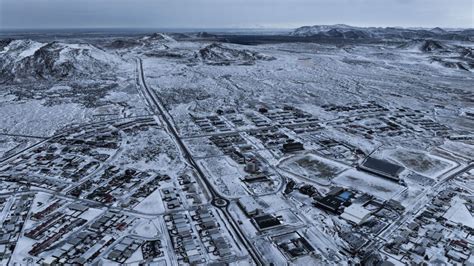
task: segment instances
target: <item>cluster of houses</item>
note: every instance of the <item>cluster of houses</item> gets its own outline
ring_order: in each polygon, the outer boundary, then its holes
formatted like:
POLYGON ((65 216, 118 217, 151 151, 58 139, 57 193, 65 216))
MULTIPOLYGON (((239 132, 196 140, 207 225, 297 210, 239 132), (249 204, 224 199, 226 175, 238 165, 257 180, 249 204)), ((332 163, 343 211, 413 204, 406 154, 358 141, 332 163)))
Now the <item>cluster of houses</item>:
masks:
MULTIPOLYGON (((63 229, 71 226, 72 225, 78 225, 83 223, 85 221, 80 221, 78 217, 83 213, 88 210, 87 206, 80 204, 69 204, 67 212, 63 211, 52 211, 52 209, 56 209, 60 201, 56 201, 50 205, 42 211, 37 213, 33 217, 38 223, 34 227, 28 230, 25 234, 27 237, 38 241, 44 239, 48 240, 51 236, 51 233, 58 233, 55 237, 50 239, 60 239, 62 235, 60 232, 69 233, 63 229)), ((41 250, 45 248, 46 244, 44 244, 40 247, 36 250, 41 250)), ((43 242, 47 243, 52 241, 51 240, 43 242)))
POLYGON ((209 138, 211 142, 219 148, 223 153, 231 158, 235 161, 240 164, 244 164, 247 158, 245 153, 246 153, 254 148, 249 144, 247 142, 239 133, 228 133, 230 134, 219 135, 213 136, 209 138))
POLYGON ((263 108, 261 108, 259 112, 261 113, 250 112, 246 113, 246 117, 258 128, 267 127, 271 126, 270 120, 260 114, 267 109, 263 108))
MULTIPOLYGON (((15 198, 13 202, 7 211, 6 215, 3 220, 2 225, 0 229, 0 264, 4 265, 8 265, 14 249, 20 236, 21 231, 23 226, 26 221, 29 210, 32 203, 33 199, 32 195, 27 194, 15 198)), ((5 204, 6 200, 3 200, 5 204)))
POLYGON ((61 135, 51 139, 39 146, 31 150, 24 153, 10 162, 1 169, 11 180, 50 189, 59 190, 65 187, 68 182, 76 182, 99 167, 103 163, 111 156, 103 150, 109 149, 113 150, 117 149, 120 138, 117 129, 112 129, 105 127, 96 127, 94 128, 87 128, 75 133, 61 135))
POLYGON ((205 247, 207 252, 213 256, 218 259, 226 258, 234 255, 233 248, 227 236, 222 232, 221 225, 212 210, 206 207, 201 207, 196 210, 191 212, 191 217, 196 223, 196 228, 201 240, 205 247))
POLYGON ((458 188, 448 187, 437 194, 437 196, 412 220, 406 223, 384 247, 384 251, 398 257, 402 257, 402 261, 410 261, 419 264, 427 263, 456 264, 466 264, 474 262, 474 242, 471 236, 474 234, 473 219, 468 215, 463 219, 455 218, 464 212, 469 215, 469 210, 462 208, 469 208, 474 209, 474 201, 469 201, 458 204, 455 203, 463 193, 458 188))
POLYGON ((230 260, 235 256, 232 245, 227 236, 222 230, 221 225, 214 212, 206 207, 200 207, 195 210, 188 213, 184 212, 170 214, 165 216, 165 220, 172 243, 179 260, 185 263, 196 264, 205 263, 208 258, 214 261, 225 261, 230 260))
MULTIPOLYGON (((52 253, 46 253, 48 254, 39 261, 44 265, 73 264, 83 265, 92 263, 94 261, 108 249, 119 237, 120 233, 126 230, 130 224, 132 224, 135 218, 111 210, 106 212, 94 220, 84 228, 78 231, 78 225, 74 228, 70 228, 70 232, 74 230, 73 234, 68 234, 62 243, 60 248, 54 249, 52 253)), ((80 206, 70 206, 68 208, 76 208, 80 206)))
POLYGON ((138 130, 142 130, 157 122, 152 118, 139 118, 137 119, 120 121, 112 125, 106 124, 75 125, 64 129, 61 133, 52 138, 45 141, 40 145, 32 149, 25 152, 0 168, 2 174, 1 179, 18 182, 22 184, 33 185, 54 190, 61 190, 71 183, 76 182, 99 168, 119 147, 123 132, 129 132, 138 130))
POLYGON ((198 125, 201 130, 206 133, 224 132, 228 132, 232 130, 229 126, 220 116, 213 115, 211 116, 201 117, 191 116, 192 119, 195 124, 198 125))
POLYGON ((136 250, 141 247, 144 242, 144 240, 127 236, 126 236, 113 246, 111 250, 106 257, 108 259, 122 264, 123 263, 127 261, 133 255, 136 250))
POLYGON ((166 175, 157 175, 155 178, 139 187, 132 195, 128 197, 123 201, 122 200, 121 206, 127 208, 133 208, 159 188, 161 184, 161 182, 167 182, 171 180, 170 176, 166 175))
POLYGON ((348 105, 340 105, 330 104, 321 106, 324 110, 330 112, 334 112, 346 114, 362 114, 366 113, 383 112, 387 112, 390 110, 373 101, 371 101, 364 103, 360 103, 348 105))
POLYGON ((366 114, 355 117, 350 117, 340 120, 335 121, 330 123, 330 125, 343 130, 351 134, 363 136, 368 139, 372 139, 375 137, 382 137, 387 136, 391 137, 398 136, 403 136, 411 133, 399 124, 395 122, 389 117, 384 116, 377 113, 372 114, 366 114))
POLYGON ((322 106, 327 112, 337 112, 341 118, 346 118, 332 123, 332 125, 342 128, 349 133, 362 135, 371 140, 375 136, 399 136, 412 134, 412 132, 419 133, 429 133, 435 136, 448 136, 450 131, 448 127, 435 121, 426 115, 426 111, 414 110, 406 108, 396 108, 392 110, 373 102, 343 106, 329 105, 322 106))
POLYGON ((256 138, 261 141, 264 146, 269 149, 274 149, 280 151, 284 153, 289 153, 297 151, 301 151, 304 150, 304 146, 302 143, 298 142, 291 138, 286 134, 282 132, 276 127, 271 127, 273 128, 269 128, 258 130, 253 130, 249 132, 251 136, 256 138))
POLYGON ((191 217, 184 212, 177 212, 165 216, 165 220, 172 243, 174 250, 178 257, 178 259, 186 263, 193 264, 203 263, 205 261, 204 256, 204 252, 200 246, 197 234, 194 230, 191 224, 191 217))
POLYGON ((177 188, 171 187, 167 187, 169 188, 165 188, 161 189, 161 191, 162 199, 167 209, 172 210, 172 209, 176 209, 182 207, 183 203, 179 194, 179 192, 177 188))
POLYGON ((115 166, 110 166, 105 170, 101 176, 96 182, 100 184, 91 191, 85 198, 99 202, 110 204, 114 202, 118 199, 129 193, 132 189, 136 187, 140 184, 146 179, 150 177, 152 174, 148 172, 144 172, 136 169, 130 168, 123 169, 119 167, 115 166))
POLYGON ((269 110, 265 107, 259 108, 259 112, 268 118, 273 122, 279 125, 286 126, 290 126, 294 124, 300 124, 305 123, 310 124, 317 121, 318 119, 314 117, 310 114, 292 106, 284 106, 281 108, 274 108, 269 110))
POLYGON ((315 149, 321 154, 325 157, 340 161, 356 166, 361 158, 365 157, 365 153, 360 149, 350 144, 327 137, 312 135, 310 140, 313 144, 315 149))
POLYGON ((178 182, 185 197, 189 204, 190 205, 198 205, 202 204, 202 201, 201 196, 202 192, 200 188, 196 183, 195 179, 194 179, 189 175, 185 174, 178 177, 178 182))
POLYGON ((164 256, 163 246, 161 240, 147 240, 149 241, 145 241, 141 247, 142 255, 144 260, 147 261, 162 257, 164 256))

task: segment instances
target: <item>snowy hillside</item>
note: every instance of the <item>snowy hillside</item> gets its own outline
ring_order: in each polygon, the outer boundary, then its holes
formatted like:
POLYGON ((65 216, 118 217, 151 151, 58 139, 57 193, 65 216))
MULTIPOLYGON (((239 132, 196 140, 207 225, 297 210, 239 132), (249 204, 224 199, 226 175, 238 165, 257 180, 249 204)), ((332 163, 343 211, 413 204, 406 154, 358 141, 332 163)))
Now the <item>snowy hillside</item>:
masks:
POLYGON ((154 33, 143 37, 142 38, 116 39, 106 46, 108 48, 117 49, 138 48, 143 49, 147 48, 156 49, 169 49, 168 45, 177 41, 167 34, 159 33, 154 33))
POLYGON ((0 71, 3 81, 45 79, 56 78, 58 79, 88 75, 102 72, 120 63, 121 61, 120 57, 100 49, 90 44, 70 44, 57 42, 43 43, 30 40, 15 40, 6 45, 0 53, 0 71))
POLYGON ((357 27, 340 24, 335 25, 326 25, 304 26, 296 29, 290 33, 291 36, 302 37, 336 38, 343 39, 350 39, 373 38, 379 39, 396 38, 402 39, 423 38, 436 38, 448 40, 472 40, 472 35, 467 31, 447 31, 440 28, 435 28, 430 30, 426 29, 415 29, 388 27, 384 28, 380 27, 357 27))
POLYGON ((448 47, 443 43, 439 41, 433 40, 427 39, 429 40, 413 40, 406 43, 400 46, 400 48, 410 50, 410 49, 423 52, 425 52, 447 51, 448 47))
POLYGON ((218 43, 213 43, 201 49, 195 54, 195 58, 201 59, 204 63, 209 64, 225 65, 234 64, 246 65, 253 64, 258 60, 263 60, 267 61, 275 59, 274 58, 260 53, 244 49, 234 49, 223 45, 218 43))
POLYGON ((472 54, 472 48, 462 47, 455 45, 449 45, 443 42, 438 40, 427 39, 425 40, 420 39, 416 40, 412 40, 405 43, 398 47, 404 50, 409 51, 417 53, 421 53, 428 56, 430 62, 440 65, 447 68, 469 71, 474 68, 474 62, 472 54))
POLYGON ((373 37, 373 35, 367 30, 363 28, 358 27, 354 27, 342 24, 338 24, 336 25, 325 25, 305 26, 301 27, 290 33, 290 35, 303 37, 321 35, 321 36, 334 37, 350 38, 367 37, 373 37))

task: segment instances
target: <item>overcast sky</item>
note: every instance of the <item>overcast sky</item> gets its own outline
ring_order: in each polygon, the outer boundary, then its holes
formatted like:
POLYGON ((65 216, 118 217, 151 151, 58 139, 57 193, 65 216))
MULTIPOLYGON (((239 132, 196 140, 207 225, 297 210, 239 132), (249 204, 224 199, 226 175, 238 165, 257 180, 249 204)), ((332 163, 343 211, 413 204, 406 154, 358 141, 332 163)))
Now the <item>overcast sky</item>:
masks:
POLYGON ((305 25, 344 23, 359 26, 377 26, 464 27, 474 28, 474 0, 0 0, 0 28, 106 28, 110 27, 125 28, 245 28, 290 28, 305 25))

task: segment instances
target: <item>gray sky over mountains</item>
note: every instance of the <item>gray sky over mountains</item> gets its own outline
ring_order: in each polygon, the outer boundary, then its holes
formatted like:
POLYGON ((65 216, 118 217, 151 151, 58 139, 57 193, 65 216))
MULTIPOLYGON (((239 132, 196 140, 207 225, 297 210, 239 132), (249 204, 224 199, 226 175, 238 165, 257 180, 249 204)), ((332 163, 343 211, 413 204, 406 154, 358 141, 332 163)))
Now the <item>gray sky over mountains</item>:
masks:
POLYGON ((474 28, 474 0, 0 0, 0 28, 106 28, 110 27, 125 28, 256 28, 264 27, 271 28, 292 28, 306 25, 342 23, 359 26, 386 26, 455 27, 474 28))

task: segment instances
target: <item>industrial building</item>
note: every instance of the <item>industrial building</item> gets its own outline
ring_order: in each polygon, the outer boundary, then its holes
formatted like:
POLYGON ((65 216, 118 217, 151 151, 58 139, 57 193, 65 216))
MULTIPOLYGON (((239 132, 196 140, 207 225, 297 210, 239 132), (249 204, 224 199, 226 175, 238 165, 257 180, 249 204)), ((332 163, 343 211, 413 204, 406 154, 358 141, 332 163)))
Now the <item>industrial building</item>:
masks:
POLYGON ((397 182, 400 180, 399 175, 404 169, 404 167, 388 162, 384 160, 377 159, 370 157, 368 157, 358 168, 365 171, 384 177, 397 182))

